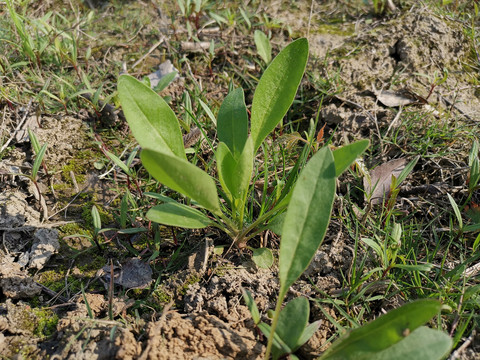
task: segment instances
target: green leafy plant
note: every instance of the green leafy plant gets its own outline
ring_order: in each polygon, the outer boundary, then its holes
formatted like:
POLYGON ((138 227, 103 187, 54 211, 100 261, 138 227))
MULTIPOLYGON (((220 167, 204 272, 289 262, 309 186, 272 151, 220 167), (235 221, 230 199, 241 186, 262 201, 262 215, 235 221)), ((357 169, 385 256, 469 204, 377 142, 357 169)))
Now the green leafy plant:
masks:
POLYGON ((36 50, 37 50, 33 39, 27 31, 26 28, 24 19, 16 12, 13 0, 6 0, 7 9, 8 9, 10 17, 14 24, 17 32, 21 40, 21 45, 23 52, 28 56, 29 60, 33 63, 38 63, 39 59, 37 56, 36 50))
POLYGON ((112 230, 117 230, 113 228, 102 228, 102 224, 100 214, 96 205, 92 205, 91 214, 93 229, 93 233, 89 234, 81 234, 79 233, 66 236, 65 239, 81 237, 88 239, 91 243, 96 245, 99 251, 103 251, 99 241, 100 235, 105 232, 112 230))
POLYGON ((432 269, 433 265, 429 263, 410 265, 412 264, 399 263, 399 260, 403 260, 405 256, 399 256, 398 253, 402 245, 402 226, 398 223, 393 223, 390 235, 388 235, 383 240, 376 235, 375 234, 375 239, 367 238, 362 238, 361 241, 369 246, 375 253, 381 261, 381 267, 373 269, 368 273, 372 274, 378 271, 381 272, 383 277, 393 268, 398 268, 411 271, 423 271, 427 272, 432 269))
POLYGON ((38 173, 42 165, 46 174, 47 172, 46 167, 43 161, 47 148, 48 144, 46 143, 41 146, 35 134, 28 128, 28 133, 32 147, 35 157, 32 167, 31 174, 24 174, 22 173, 14 175, 21 175, 31 180, 34 185, 35 192, 36 192, 35 196, 39 202, 41 207, 43 211, 43 216, 46 220, 48 217, 48 211, 45 203, 45 199, 42 194, 39 187, 38 182, 38 173))
POLYGON ((258 325, 269 339, 266 352, 267 359, 272 351, 274 359, 284 354, 291 353, 309 339, 314 332, 313 326, 307 324, 309 309, 308 301, 299 301, 294 305, 288 305, 282 310, 283 301, 289 288, 301 275, 307 268, 324 237, 329 221, 335 195, 336 178, 347 169, 350 165, 368 146, 368 141, 364 140, 343 147, 333 152, 327 147, 321 148, 310 160, 300 174, 293 190, 282 228, 282 237, 280 245, 279 270, 280 289, 271 327, 267 325, 258 325), (292 337, 290 330, 283 329, 292 327, 297 320, 299 321, 295 328, 296 337, 292 337))
MULTIPOLYGON (((131 76, 123 75, 119 78, 118 87, 119 97, 124 113, 134 135, 142 148, 141 159, 144 166, 152 176, 164 185, 190 199, 193 207, 176 201, 167 201, 150 209, 146 215, 148 219, 166 225, 187 228, 203 228, 209 226, 217 227, 229 235, 237 246, 244 247, 249 239, 265 229, 270 220, 285 210, 289 202, 294 181, 288 182, 271 206, 252 221, 246 221, 247 198, 253 187, 251 183, 255 154, 269 134, 283 118, 292 102, 304 72, 308 56, 308 43, 306 39, 299 39, 286 47, 271 63, 259 81, 252 103, 249 135, 247 110, 242 89, 235 89, 228 94, 220 107, 216 121, 219 142, 215 154, 218 177, 217 181, 204 171, 187 160, 178 119, 165 101, 149 88, 131 76), (217 190, 218 183, 222 187, 217 190)), ((297 174, 291 172, 290 176, 294 178, 297 174)))
MULTIPOLYGON (((269 338, 265 358, 269 360, 270 352, 275 360, 284 355, 290 354, 294 358, 293 352, 306 342, 314 333, 318 327, 318 323, 308 324, 309 312, 309 304, 307 299, 300 297, 293 300, 282 309, 282 302, 288 289, 310 263, 317 246, 321 243, 328 221, 322 220, 312 221, 312 218, 298 213, 298 209, 293 206, 297 188, 302 193, 320 193, 311 198, 315 204, 324 196, 324 211, 320 217, 328 219, 331 190, 321 191, 305 188, 303 172, 294 190, 293 197, 285 218, 284 231, 288 234, 288 229, 295 220, 300 221, 303 217, 307 218, 306 223, 297 227, 297 235, 281 238, 279 273, 280 279, 279 295, 271 326, 262 322, 260 314, 251 294, 244 290, 244 298, 256 325, 269 338)), ((452 340, 446 333, 421 326, 441 311, 441 303, 430 298, 413 302, 395 310, 364 326, 353 330, 333 344, 320 359, 402 359, 406 358, 441 359, 449 352, 452 346, 452 340)), ((401 228, 395 225, 391 236, 397 241, 401 235, 401 228)), ((305 167, 304 172, 312 170, 316 164, 311 162, 305 167)), ((328 169, 325 178, 334 178, 333 171, 328 169)), ((390 260, 394 259, 396 255, 391 253, 390 260)), ((306 207, 310 207, 311 203, 306 202, 306 207)))

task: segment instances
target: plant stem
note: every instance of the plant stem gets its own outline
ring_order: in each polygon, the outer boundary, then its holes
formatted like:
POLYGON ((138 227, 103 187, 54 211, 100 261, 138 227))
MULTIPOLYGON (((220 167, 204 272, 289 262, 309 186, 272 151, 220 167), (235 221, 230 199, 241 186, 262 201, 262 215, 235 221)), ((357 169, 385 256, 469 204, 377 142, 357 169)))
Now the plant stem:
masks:
POLYGON ((241 244, 245 242, 253 236, 249 236, 247 239, 247 234, 252 231, 256 228, 267 219, 271 217, 272 213, 272 212, 276 212, 280 211, 288 205, 286 205, 279 208, 274 209, 274 211, 269 211, 264 214, 261 216, 255 221, 238 234, 238 235, 234 241, 238 244, 237 245, 241 244))
POLYGON ((279 299, 278 297, 277 302, 272 323, 268 340, 267 347, 265 355, 265 359, 268 360, 270 356, 271 350, 273 343, 274 334, 278 323, 279 316, 281 309, 281 308, 286 291, 282 291, 282 289, 281 288, 279 299))

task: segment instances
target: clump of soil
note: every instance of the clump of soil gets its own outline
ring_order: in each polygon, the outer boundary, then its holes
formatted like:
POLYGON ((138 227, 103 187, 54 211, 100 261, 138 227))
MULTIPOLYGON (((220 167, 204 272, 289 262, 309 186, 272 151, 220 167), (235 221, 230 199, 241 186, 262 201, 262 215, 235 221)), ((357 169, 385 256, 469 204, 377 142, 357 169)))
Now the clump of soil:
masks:
MULTIPOLYGON (((224 322, 215 315, 211 315, 206 312, 194 313, 189 316, 182 315, 175 311, 166 314, 159 321, 150 323, 147 330, 149 336, 144 353, 147 359, 174 359, 197 358, 220 359, 258 359, 264 351, 264 346, 259 342, 253 328, 246 327, 240 323, 232 323, 224 322)), ((248 319, 248 310, 243 312, 244 319, 248 319)))

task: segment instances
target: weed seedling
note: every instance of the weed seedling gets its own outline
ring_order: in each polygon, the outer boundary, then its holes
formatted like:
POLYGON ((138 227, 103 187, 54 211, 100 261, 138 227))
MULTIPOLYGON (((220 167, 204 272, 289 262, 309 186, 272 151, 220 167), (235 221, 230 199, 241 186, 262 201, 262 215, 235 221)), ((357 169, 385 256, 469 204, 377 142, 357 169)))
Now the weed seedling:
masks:
POLYGON ((189 206, 170 199, 150 209, 147 215, 147 219, 166 225, 188 228, 216 227, 227 233, 238 247, 245 247, 248 240, 265 229, 270 220, 285 210, 290 199, 290 193, 293 183, 284 189, 274 205, 253 221, 246 223, 246 213, 249 209, 247 198, 252 191, 251 184, 255 154, 269 134, 282 119, 292 102, 304 72, 308 56, 308 44, 306 39, 299 39, 288 46, 278 55, 265 72, 258 85, 254 97, 251 112, 251 129, 248 135, 248 115, 242 88, 230 92, 224 101, 215 120, 217 127, 219 142, 215 153, 218 177, 216 181, 204 171, 187 160, 178 119, 165 101, 149 88, 129 75, 120 76, 118 87, 120 100, 125 115, 135 137, 143 149, 141 155, 142 163, 152 176, 165 185, 191 199, 194 206, 189 206), (221 184, 221 190, 217 192, 217 184, 221 184))

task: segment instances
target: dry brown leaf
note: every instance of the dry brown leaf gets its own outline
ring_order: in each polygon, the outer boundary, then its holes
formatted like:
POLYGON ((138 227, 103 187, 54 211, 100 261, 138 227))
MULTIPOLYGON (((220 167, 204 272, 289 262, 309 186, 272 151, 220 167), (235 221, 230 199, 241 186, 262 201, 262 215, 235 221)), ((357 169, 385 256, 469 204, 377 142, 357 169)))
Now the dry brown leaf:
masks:
MULTIPOLYGON (((152 276, 153 272, 149 265, 140 259, 136 258, 132 258, 127 260, 125 264, 123 264, 121 268, 116 267, 114 273, 114 283, 122 286, 126 288, 145 288, 150 284, 152 280, 152 276)), ((110 280, 110 266, 106 265, 100 270, 102 270, 100 274, 104 276, 107 282, 111 281, 110 280)))
POLYGON ((210 42, 205 41, 199 42, 194 42, 182 41, 181 44, 181 49, 186 52, 194 53, 198 53, 203 52, 209 49, 210 47, 210 42))
POLYGON ((408 89, 404 89, 396 91, 388 90, 376 90, 374 92, 379 102, 388 107, 395 107, 408 105, 415 104, 424 104, 428 102, 425 99, 417 95, 408 89))
POLYGON ((195 145, 202 135, 201 130, 197 127, 193 127, 189 133, 184 135, 183 136, 184 147, 187 148, 192 146, 195 145))
POLYGON ((381 204, 384 198, 389 196, 392 179, 392 175, 398 177, 405 167, 406 161, 405 157, 400 159, 394 159, 383 164, 370 171, 370 183, 366 176, 364 179, 364 186, 366 202, 369 197, 372 205, 381 204))

